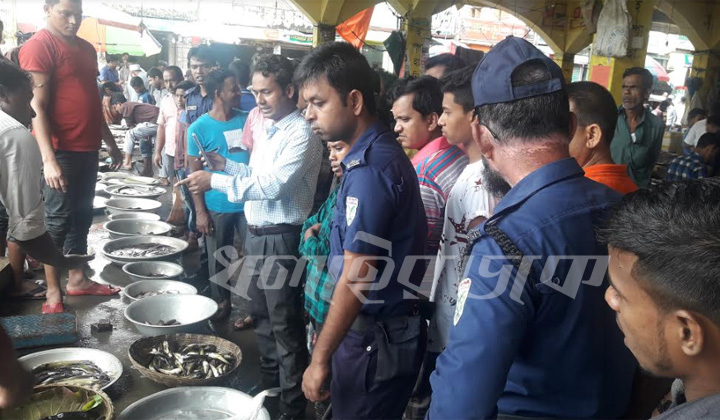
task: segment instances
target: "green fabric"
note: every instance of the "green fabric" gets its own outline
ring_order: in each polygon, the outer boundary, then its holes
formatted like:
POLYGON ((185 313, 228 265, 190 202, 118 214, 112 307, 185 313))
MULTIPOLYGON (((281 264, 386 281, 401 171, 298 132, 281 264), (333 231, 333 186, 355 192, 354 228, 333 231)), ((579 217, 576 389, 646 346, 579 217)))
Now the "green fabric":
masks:
POLYGON ((635 131, 637 141, 633 142, 624 108, 620 106, 618 110, 618 119, 615 134, 611 144, 611 153, 615 164, 624 164, 628 166, 628 173, 639 188, 645 188, 649 186, 652 172, 661 151, 664 131, 664 125, 662 120, 652 114, 649 110, 645 109, 642 120, 635 131))
POLYGON ((299 249, 299 254, 307 259, 305 293, 305 309, 312 318, 319 324, 324 323, 328 313, 334 289, 334 284, 327 270, 327 259, 330 253, 330 239, 331 225, 339 188, 335 187, 316 214, 307 219, 302 228, 299 249), (321 225, 318 235, 304 240, 305 232, 316 223, 321 225))

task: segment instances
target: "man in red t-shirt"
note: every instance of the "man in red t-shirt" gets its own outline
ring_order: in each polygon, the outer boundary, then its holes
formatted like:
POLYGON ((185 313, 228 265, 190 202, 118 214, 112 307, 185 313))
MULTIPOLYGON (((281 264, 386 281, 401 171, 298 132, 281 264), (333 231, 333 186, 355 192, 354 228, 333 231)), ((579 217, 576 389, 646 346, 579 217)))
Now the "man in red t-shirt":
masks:
MULTIPOLYGON (((87 254, 87 236, 93 217, 93 202, 98 164, 98 152, 104 139, 115 167, 121 163, 122 156, 104 119, 96 82, 98 71, 95 51, 92 45, 76 36, 82 19, 82 0, 46 0, 44 8, 47 20, 46 28, 36 33, 22 48, 19 55, 21 67, 30 72, 34 80, 34 92, 33 107, 37 115, 33 120, 33 128, 43 157, 45 184, 43 193, 46 209, 46 227, 58 247, 71 254, 87 254)), ((70 270, 67 288, 67 295, 115 295, 120 289, 96 283, 88 279, 82 269, 70 270)), ((60 273, 55 267, 45 266, 48 285, 58 285, 48 289, 47 302, 43 306, 43 313, 63 312, 63 307, 59 287, 60 273)))

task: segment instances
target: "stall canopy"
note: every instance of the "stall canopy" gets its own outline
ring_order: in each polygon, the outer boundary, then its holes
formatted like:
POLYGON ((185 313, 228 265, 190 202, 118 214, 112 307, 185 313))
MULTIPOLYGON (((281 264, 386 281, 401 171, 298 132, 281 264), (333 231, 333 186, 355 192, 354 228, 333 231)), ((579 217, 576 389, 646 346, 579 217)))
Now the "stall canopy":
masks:
POLYGON ((135 17, 104 5, 88 3, 83 8, 83 21, 78 32, 78 36, 86 40, 95 46, 96 51, 111 54, 119 54, 126 53, 136 56, 150 56, 160 53, 162 48, 160 44, 147 29, 140 18, 135 17))

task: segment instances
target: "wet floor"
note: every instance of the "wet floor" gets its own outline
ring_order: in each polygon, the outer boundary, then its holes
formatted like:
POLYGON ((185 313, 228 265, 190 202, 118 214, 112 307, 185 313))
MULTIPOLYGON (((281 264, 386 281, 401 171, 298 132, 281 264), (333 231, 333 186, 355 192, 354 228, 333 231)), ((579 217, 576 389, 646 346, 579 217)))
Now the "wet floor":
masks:
MULTIPOLYGON (((158 384, 143 376, 132 366, 127 353, 131 344, 142 337, 130 322, 124 318, 124 310, 131 301, 122 295, 114 297, 65 297, 65 306, 68 311, 76 314, 80 340, 73 346, 99 349, 113 354, 122 362, 124 371, 120 379, 105 391, 114 403, 116 415, 120 413, 129 405, 147 396, 168 388, 164 385, 158 384), (91 332, 90 324, 105 318, 112 323, 114 328, 112 332, 100 333, 91 332)), ((259 355, 252 330, 240 331, 232 331, 232 324, 236 318, 247 315, 247 303, 240 296, 233 296, 233 312, 229 319, 213 324, 216 334, 237 344, 242 349, 242 362, 238 370, 216 385, 229 387, 253 394, 259 391, 259 355)), ((89 275, 95 280, 123 287, 133 282, 117 265, 103 258, 99 251, 103 243, 109 240, 109 235, 102 229, 102 225, 107 219, 103 213, 97 213, 88 240, 90 249, 95 249, 96 257, 90 264, 89 275)), ((193 285, 203 294, 207 294, 207 272, 200 263, 200 251, 183 255, 181 262, 186 271, 186 275, 180 279, 193 285)), ((6 316, 30 314, 40 314, 42 301, 27 301, 23 302, 3 302, 0 306, 0 316, 6 316)), ((158 213, 165 219, 170 209, 170 192, 161 197, 163 205, 158 213)), ((37 351, 48 350, 52 346, 18 351, 20 356, 37 351)), ((43 278, 42 273, 36 273, 36 278, 43 278)), ((213 334, 209 328, 208 333, 213 334)))

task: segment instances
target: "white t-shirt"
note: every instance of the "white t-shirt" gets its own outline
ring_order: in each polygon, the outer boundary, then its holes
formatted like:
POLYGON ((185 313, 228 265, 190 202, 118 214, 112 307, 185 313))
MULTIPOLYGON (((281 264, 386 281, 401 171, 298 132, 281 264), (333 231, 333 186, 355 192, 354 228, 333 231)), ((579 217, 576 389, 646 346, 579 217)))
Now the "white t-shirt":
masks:
POLYGON ((691 146, 696 147, 700 137, 706 133, 706 129, 707 119, 703 119, 695 123, 690 129, 687 134, 686 138, 684 139, 684 143, 691 146))
POLYGON ((435 302, 436 310, 430 322, 428 334, 428 351, 438 353, 442 352, 448 340, 449 330, 452 326, 458 290, 458 284, 463 277, 463 261, 468 244, 467 241, 468 227, 472 221, 478 217, 490 218, 497 201, 481 184, 482 174, 484 166, 482 161, 478 161, 467 166, 458 178, 448 197, 445 211, 443 228, 430 297, 431 301, 435 302))

